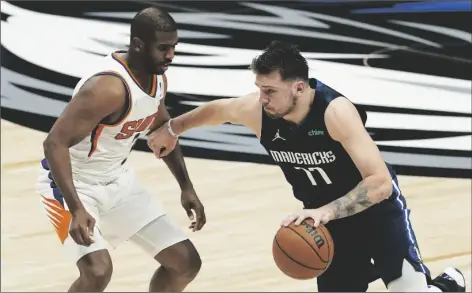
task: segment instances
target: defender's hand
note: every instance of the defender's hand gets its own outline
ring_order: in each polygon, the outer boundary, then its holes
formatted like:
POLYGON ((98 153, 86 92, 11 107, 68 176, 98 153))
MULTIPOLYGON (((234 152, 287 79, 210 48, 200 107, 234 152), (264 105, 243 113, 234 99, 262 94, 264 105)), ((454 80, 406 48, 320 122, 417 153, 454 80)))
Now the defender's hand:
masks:
POLYGON ((192 222, 189 228, 193 231, 199 231, 205 225, 206 221, 206 216, 204 211, 204 207, 196 194, 195 190, 192 188, 188 188, 190 189, 183 190, 181 194, 181 203, 183 207, 186 211, 189 218, 192 222), (196 215, 196 220, 194 220, 196 215), (194 215, 195 212, 195 217, 194 215))
POLYGON ((77 244, 89 247, 93 242, 94 244, 93 236, 95 223, 95 219, 84 209, 76 210, 72 215, 72 219, 69 231, 69 233, 72 238, 77 244))
POLYGON ((167 123, 159 128, 148 135, 148 145, 151 149, 157 158, 161 158, 167 155, 173 151, 176 145, 177 141, 177 137, 172 136, 169 132, 167 128, 167 123))
POLYGON ((297 213, 288 216, 282 221, 281 225, 286 227, 295 221, 294 225, 298 226, 304 220, 308 218, 313 219, 313 227, 317 227, 321 224, 325 224, 334 219, 334 212, 326 206, 316 209, 305 209, 297 213))

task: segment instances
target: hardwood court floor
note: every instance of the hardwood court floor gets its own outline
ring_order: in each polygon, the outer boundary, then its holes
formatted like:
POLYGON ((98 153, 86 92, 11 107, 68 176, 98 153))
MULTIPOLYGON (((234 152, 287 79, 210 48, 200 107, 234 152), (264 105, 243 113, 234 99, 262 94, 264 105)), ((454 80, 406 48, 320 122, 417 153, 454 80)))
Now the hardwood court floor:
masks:
MULTIPOLYGON (((292 198, 288 184, 284 181, 282 173, 277 167, 245 163, 226 162, 186 158, 186 162, 197 191, 206 206, 208 223, 201 232, 188 233, 200 252, 204 263, 201 273, 186 291, 316 291, 316 281, 298 281, 290 279, 279 272, 271 258, 272 239, 281 219, 286 215, 299 207, 298 202, 292 198)), ((2 291, 65 291, 78 274, 75 266, 61 250, 61 246, 48 221, 43 215, 35 189, 35 182, 42 153, 42 142, 46 134, 24 128, 1 120, 1 177, 1 257, 2 261, 1 284, 2 291)), ((461 269, 466 276, 469 289, 471 285, 471 180, 411 177, 401 176, 400 185, 412 210, 411 217, 425 262, 435 275, 448 265, 453 265, 461 269)), ((151 153, 133 152, 130 161, 143 182, 160 197, 169 213, 186 229, 189 221, 180 205, 178 186, 163 162, 155 160, 151 153)), ((114 263, 114 274, 107 291, 146 291, 148 282, 157 264, 132 244, 128 243, 111 252, 114 263)), ((369 291, 385 291, 383 284, 378 281, 371 284, 369 291)))

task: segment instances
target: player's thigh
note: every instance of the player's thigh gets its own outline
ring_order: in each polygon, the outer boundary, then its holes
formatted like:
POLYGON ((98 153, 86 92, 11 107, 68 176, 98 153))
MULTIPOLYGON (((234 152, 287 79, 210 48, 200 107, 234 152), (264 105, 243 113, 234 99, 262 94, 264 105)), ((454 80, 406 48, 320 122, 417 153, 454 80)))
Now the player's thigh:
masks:
POLYGON ((131 237, 130 240, 143 249, 148 254, 154 258, 165 267, 183 273, 198 270, 201 265, 200 257, 195 247, 184 232, 169 215, 163 215, 150 223, 144 227, 131 237))
POLYGON ((94 229, 94 243, 87 247, 76 244, 69 234, 69 230, 72 218, 63 196, 53 180, 49 170, 42 168, 37 181, 37 192, 40 196, 40 202, 47 220, 49 220, 52 228, 56 233, 63 247, 75 263, 85 255, 95 251, 106 249, 106 242, 103 238, 100 229, 100 221, 99 212, 97 204, 90 195, 96 193, 92 186, 88 186, 84 184, 76 183, 79 198, 87 211, 91 216, 95 218, 96 222, 94 229))
POLYGON ((82 267, 88 267, 92 268, 91 264, 95 264, 95 269, 104 269, 104 267, 111 265, 111 260, 109 260, 109 256, 107 246, 107 242, 102 235, 98 227, 95 225, 94 230, 93 243, 88 246, 78 245, 71 237, 67 237, 64 242, 63 246, 71 260, 74 261, 81 269, 80 263, 85 261, 82 267), (93 254, 92 258, 86 256, 93 254), (96 254, 96 252, 100 252, 100 254, 96 254))
MULTIPOLYGON (((381 204, 386 206, 386 208, 377 210, 379 213, 372 222, 375 223, 374 227, 375 236, 372 242, 372 257, 383 282, 387 285, 391 282, 400 278, 418 280, 417 282, 413 282, 412 285, 417 283, 430 281, 430 273, 427 267, 422 261, 419 248, 410 218, 410 210, 402 207, 398 201, 398 207, 395 207, 396 198, 392 198, 381 204)), ((403 201, 403 207, 405 206, 403 201)))
POLYGON ((366 243, 369 239, 366 239, 367 234, 364 227, 361 224, 358 218, 346 218, 329 222, 326 226, 332 236, 334 244, 334 254, 332 262, 328 268, 322 275, 317 278, 318 288, 318 292, 363 292, 367 290, 369 282, 372 281, 374 272, 367 249, 366 243))
POLYGON ((111 187, 108 191, 113 194, 108 196, 120 198, 113 207, 102 214, 101 220, 101 224, 104 231, 104 235, 110 244, 115 247, 127 240, 136 233, 151 222, 165 214, 163 206, 158 197, 145 188, 134 175, 130 170, 129 173, 125 173, 119 180, 116 190, 111 187))

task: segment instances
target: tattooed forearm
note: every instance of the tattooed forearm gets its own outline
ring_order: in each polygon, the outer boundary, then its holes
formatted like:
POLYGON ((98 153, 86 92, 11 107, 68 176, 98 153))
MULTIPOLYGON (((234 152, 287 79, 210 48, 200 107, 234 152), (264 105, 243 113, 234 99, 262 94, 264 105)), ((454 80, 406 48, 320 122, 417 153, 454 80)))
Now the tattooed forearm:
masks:
POLYGON ((334 219, 338 219, 353 215, 362 211, 368 208, 376 203, 376 202, 369 200, 368 194, 370 187, 366 186, 365 182, 360 182, 354 189, 344 196, 330 203, 334 214, 334 219))

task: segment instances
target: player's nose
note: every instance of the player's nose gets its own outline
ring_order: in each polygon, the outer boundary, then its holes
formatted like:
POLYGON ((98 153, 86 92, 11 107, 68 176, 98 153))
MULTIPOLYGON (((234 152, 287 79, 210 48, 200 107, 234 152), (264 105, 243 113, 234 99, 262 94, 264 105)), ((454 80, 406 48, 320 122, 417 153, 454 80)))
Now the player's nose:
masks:
POLYGON ((168 50, 167 51, 164 57, 166 58, 164 59, 171 60, 174 58, 175 54, 175 49, 173 48, 171 48, 168 50))
POLYGON ((259 98, 259 102, 263 105, 265 106, 269 103, 269 99, 265 96, 266 95, 260 94, 259 98))

